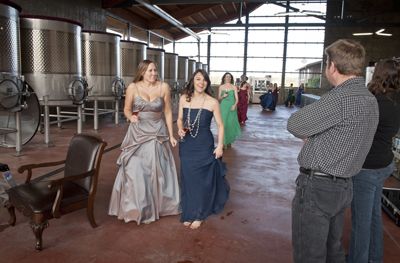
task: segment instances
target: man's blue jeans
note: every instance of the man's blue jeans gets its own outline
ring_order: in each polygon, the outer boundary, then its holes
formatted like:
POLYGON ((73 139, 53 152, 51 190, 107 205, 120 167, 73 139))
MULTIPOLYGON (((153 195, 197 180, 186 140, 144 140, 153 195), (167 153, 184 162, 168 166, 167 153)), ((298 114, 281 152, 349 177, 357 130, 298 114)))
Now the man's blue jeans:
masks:
POLYGON ((345 209, 350 206, 352 197, 352 182, 351 177, 345 180, 341 179, 334 179, 326 177, 319 177, 307 175, 301 173, 296 180, 297 186, 295 196, 292 203, 292 236, 293 254, 294 262, 297 263, 345 262, 345 257, 343 248, 341 242, 343 227, 345 209))
POLYGON ((381 203, 382 189, 384 182, 390 175, 393 171, 394 167, 393 163, 388 166, 380 169, 362 169, 357 175, 353 177, 353 199, 351 207, 352 213, 352 226, 350 246, 348 260, 349 263, 368 262, 383 262, 383 236, 381 212, 381 203))

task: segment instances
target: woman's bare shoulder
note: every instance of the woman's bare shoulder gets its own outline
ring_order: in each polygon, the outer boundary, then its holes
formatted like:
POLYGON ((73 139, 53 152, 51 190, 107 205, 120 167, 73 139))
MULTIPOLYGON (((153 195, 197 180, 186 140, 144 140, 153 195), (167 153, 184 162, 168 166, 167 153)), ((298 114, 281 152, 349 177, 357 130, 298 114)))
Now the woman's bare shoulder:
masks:
POLYGON ((138 87, 137 85, 138 84, 133 82, 131 83, 130 83, 126 89, 127 94, 128 93, 132 93, 136 92, 138 87))
POLYGON ((163 89, 169 89, 170 87, 168 83, 166 82, 159 81, 159 82, 158 86, 159 84, 162 88, 163 89))
POLYGON ((209 95, 207 95, 206 100, 206 104, 210 110, 211 111, 213 111, 216 106, 220 107, 219 106, 219 104, 218 100, 213 97, 209 95))
POLYGON ((137 87, 137 83, 133 82, 129 84, 127 88, 128 89, 133 89, 137 87))

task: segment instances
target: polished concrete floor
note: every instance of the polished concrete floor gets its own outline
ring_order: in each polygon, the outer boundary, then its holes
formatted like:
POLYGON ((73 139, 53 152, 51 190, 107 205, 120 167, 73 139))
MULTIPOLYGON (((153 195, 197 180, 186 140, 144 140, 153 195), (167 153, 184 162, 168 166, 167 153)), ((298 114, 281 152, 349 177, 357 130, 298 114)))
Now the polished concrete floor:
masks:
MULTIPOLYGON (((50 226, 44 231, 43 238, 44 251, 38 252, 34 251, 34 236, 28 224, 28 219, 17 212, 17 224, 13 227, 7 226, 8 216, 4 209, 0 210, 0 262, 167 262, 181 263, 200 262, 291 262, 291 203, 294 193, 294 182, 298 172, 296 157, 302 145, 302 141, 295 138, 286 131, 286 121, 295 108, 278 107, 276 112, 263 112, 259 105, 252 105, 249 110, 249 119, 246 126, 242 128, 242 136, 224 154, 223 158, 228 167, 227 178, 231 186, 230 198, 221 214, 210 216, 200 229, 192 230, 185 227, 179 222, 179 216, 169 216, 147 225, 137 225, 133 222, 125 223, 107 215, 107 211, 111 190, 117 169, 115 162, 119 154, 119 147, 105 153, 102 162, 95 209, 95 216, 99 227, 93 229, 87 220, 85 211, 81 210, 50 221, 50 226)), ((43 135, 39 134, 23 148, 23 156, 14 157, 14 149, 0 148, 0 161, 8 164, 17 181, 22 182, 24 177, 16 172, 18 165, 63 159, 70 139, 77 129, 72 124, 65 124, 63 130, 52 126, 50 135, 53 147, 48 147, 43 144, 43 135)), ((385 262, 400 262, 400 228, 384 214, 385 262)), ((108 148, 118 145, 122 140, 127 128, 126 124, 115 126, 110 118, 102 118, 98 133, 108 144, 108 148)), ((348 212, 344 232, 344 245, 348 244, 350 225, 348 212)), ((93 123, 89 121, 84 125, 84 132, 91 132, 93 123)), ((387 181, 392 187, 400 184, 396 179, 391 178, 387 181)), ((42 169, 37 175, 42 175, 51 170, 42 169)), ((173 151, 177 158, 177 147, 173 151)), ((180 162, 176 157, 176 165, 180 162)))

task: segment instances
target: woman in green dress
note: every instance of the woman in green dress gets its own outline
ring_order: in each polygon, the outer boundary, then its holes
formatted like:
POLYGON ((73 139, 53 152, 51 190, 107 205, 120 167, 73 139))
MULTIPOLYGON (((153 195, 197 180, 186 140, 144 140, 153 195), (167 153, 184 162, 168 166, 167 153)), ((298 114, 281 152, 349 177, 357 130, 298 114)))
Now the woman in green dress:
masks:
POLYGON ((233 85, 234 79, 231 73, 226 72, 222 78, 221 84, 218 90, 218 99, 220 103, 221 114, 224 126, 224 141, 223 143, 225 148, 230 146, 241 133, 240 127, 237 114, 237 110, 238 96, 237 87, 233 85))

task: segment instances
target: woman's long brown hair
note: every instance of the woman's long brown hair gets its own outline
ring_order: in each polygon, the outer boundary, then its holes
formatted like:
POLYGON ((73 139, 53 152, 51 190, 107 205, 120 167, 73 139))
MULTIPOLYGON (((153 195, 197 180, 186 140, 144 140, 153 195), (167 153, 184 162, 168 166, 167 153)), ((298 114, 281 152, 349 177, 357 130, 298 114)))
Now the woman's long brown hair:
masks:
POLYGON ((372 78, 368 85, 368 89, 375 95, 385 95, 396 102, 396 103, 400 103, 399 95, 400 93, 400 59, 385 59, 380 61, 376 64, 372 78))
POLYGON ((158 71, 158 69, 156 63, 151 60, 144 60, 139 63, 138 68, 136 72, 136 74, 134 78, 133 82, 136 83, 142 80, 143 80, 143 76, 147 70, 150 64, 153 63, 158 71))
POLYGON ((211 96, 211 82, 209 76, 205 70, 201 69, 197 69, 192 75, 188 83, 182 93, 185 94, 186 94, 186 101, 189 102, 190 102, 194 92, 194 79, 196 75, 196 74, 201 73, 207 83, 207 86, 205 90, 205 93, 211 96))

